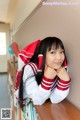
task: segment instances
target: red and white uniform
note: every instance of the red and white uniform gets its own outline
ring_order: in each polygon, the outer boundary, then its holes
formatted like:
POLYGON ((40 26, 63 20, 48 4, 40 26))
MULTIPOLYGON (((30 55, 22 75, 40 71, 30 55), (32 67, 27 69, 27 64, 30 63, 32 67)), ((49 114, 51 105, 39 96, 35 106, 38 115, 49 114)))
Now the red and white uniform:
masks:
MULTIPOLYGON (((64 99, 65 99, 69 92, 70 84, 71 80, 67 81, 62 80, 56 77, 55 79, 49 79, 44 76, 43 77, 40 85, 38 85, 36 81, 35 74, 36 74, 38 69, 36 65, 33 63, 31 62, 27 64, 24 69, 23 80, 24 95, 23 93, 24 98, 28 97, 32 99, 34 103, 34 105, 42 105, 49 97, 52 103, 58 103, 62 101, 64 99)), ((18 92, 17 93, 18 95, 18 92)))
MULTIPOLYGON (((38 68, 37 67, 34 63, 30 62, 29 61, 32 56, 34 53, 36 46, 36 44, 37 46, 39 42, 40 44, 40 40, 38 40, 29 45, 20 52, 18 56, 18 70, 16 71, 21 71, 23 66, 26 64, 25 69, 24 67, 23 82, 23 89, 24 87, 23 94, 23 98, 27 98, 28 97, 32 99, 35 106, 36 105, 42 105, 49 97, 52 103, 58 103, 62 101, 64 99, 65 99, 69 92, 70 84, 71 80, 67 81, 61 80, 61 79, 57 77, 53 79, 49 79, 44 76, 43 77, 40 85, 37 84, 35 74, 36 76, 38 68)), ((17 79, 15 90, 15 94, 14 98, 16 98, 18 98, 13 101, 15 101, 14 105, 15 104, 16 106, 16 102, 18 103, 17 99, 18 99, 19 89, 19 85, 20 81, 18 80, 17 79)), ((66 62, 64 62, 64 66, 66 67, 66 62)), ((19 77, 19 74, 18 75, 19 77)))

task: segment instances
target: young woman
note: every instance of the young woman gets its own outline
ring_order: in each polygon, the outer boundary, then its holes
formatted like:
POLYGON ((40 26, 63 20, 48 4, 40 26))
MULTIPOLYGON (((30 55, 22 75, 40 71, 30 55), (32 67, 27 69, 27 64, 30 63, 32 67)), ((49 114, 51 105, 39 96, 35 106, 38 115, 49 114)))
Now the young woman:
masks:
MULTIPOLYGON (((23 78, 20 82, 19 93, 19 98, 22 102, 23 99, 28 97, 32 99, 34 105, 41 105, 49 98, 52 103, 58 103, 62 101, 62 100, 66 98, 69 92, 71 80, 67 71, 67 67, 65 51, 62 41, 59 38, 55 37, 47 37, 39 42, 36 49, 35 50, 32 57, 31 57, 29 62, 25 65, 23 74, 23 78)), ((25 60, 22 59, 18 60, 20 61, 20 62, 25 60)))

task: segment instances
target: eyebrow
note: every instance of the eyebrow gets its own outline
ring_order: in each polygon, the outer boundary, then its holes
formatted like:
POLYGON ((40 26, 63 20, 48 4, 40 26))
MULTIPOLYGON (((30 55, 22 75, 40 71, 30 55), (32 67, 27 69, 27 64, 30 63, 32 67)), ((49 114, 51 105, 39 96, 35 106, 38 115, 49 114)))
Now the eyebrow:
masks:
MULTIPOLYGON (((52 49, 49 51, 54 51, 59 49, 52 49)), ((64 51, 64 49, 60 49, 60 51, 64 51)))

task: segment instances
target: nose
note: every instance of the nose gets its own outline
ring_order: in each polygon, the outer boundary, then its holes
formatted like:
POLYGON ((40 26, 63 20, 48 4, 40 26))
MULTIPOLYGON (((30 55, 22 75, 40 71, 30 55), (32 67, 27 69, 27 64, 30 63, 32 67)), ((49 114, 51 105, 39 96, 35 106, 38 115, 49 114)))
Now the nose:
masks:
POLYGON ((59 53, 56 54, 56 59, 59 60, 61 59, 61 54, 59 53))

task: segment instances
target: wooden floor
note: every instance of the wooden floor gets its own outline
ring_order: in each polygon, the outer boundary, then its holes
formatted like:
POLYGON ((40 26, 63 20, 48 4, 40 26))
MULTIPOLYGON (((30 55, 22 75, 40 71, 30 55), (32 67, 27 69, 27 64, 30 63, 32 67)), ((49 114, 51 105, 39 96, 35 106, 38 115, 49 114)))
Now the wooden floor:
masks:
POLYGON ((51 104, 50 101, 47 101, 44 105, 40 106, 35 106, 36 109, 39 114, 39 119, 42 120, 80 120, 80 110, 78 109, 69 102, 66 100, 64 100, 64 101, 58 104, 51 104))

